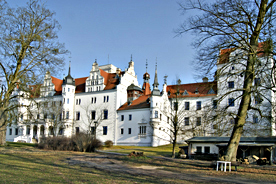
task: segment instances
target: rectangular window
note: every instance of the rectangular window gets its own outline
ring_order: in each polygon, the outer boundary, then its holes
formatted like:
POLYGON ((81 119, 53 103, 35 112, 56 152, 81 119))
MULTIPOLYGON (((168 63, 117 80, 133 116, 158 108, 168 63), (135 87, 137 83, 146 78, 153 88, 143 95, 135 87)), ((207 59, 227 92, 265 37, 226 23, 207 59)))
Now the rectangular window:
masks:
POLYGON ((229 83, 228 81, 228 88, 234 88, 234 81, 230 81, 229 83))
POLYGON ((197 110, 201 110, 201 101, 197 101, 196 104, 197 104, 196 108, 197 106, 197 110))
POLYGON ((93 127, 92 125, 91 130, 91 134, 94 135, 96 130, 94 125, 93 127))
POLYGON ((162 114, 160 114, 160 121, 162 121, 162 114))
POLYGON ((185 110, 189 110, 190 104, 189 102, 185 102, 185 110))
POLYGON ((70 88, 68 88, 68 92, 70 92, 70 88))
POLYGON ((217 109, 217 100, 213 100, 213 109, 217 109))
POLYGON ((158 118, 158 111, 155 111, 155 118, 158 118))
POLYGON ((76 120, 80 120, 80 112, 78 112, 80 111, 76 112, 76 120))
POLYGON ((67 104, 69 104, 69 98, 67 98, 67 104))
POLYGON ((92 96, 91 101, 92 104, 94 102, 94 98, 92 96))
POLYGON ((230 107, 234 106, 234 101, 236 101, 232 98, 229 98, 228 100, 228 104, 230 107))
POLYGON ((18 135, 18 128, 15 128, 15 135, 18 135))
POLYGON ((47 114, 44 114, 44 119, 47 119, 47 114))
POLYGON ((130 113, 129 115, 129 121, 133 120, 132 119, 132 115, 130 113))
POLYGON ((209 154, 210 152, 210 147, 209 146, 205 146, 204 149, 204 153, 209 154))
POLYGON ((104 110, 103 119, 108 119, 108 110, 104 110))
POLYGON ((185 126, 189 126, 189 117, 185 117, 184 119, 185 123, 185 126))
POLYGON ((121 115, 121 121, 124 121, 124 115, 121 115))
POLYGON ((259 78, 254 78, 254 85, 256 86, 260 86, 261 84, 261 79, 259 78))
POLYGON ((30 126, 28 124, 26 131, 26 135, 30 135, 30 126))
POLYGON ((254 115, 253 118, 253 123, 256 123, 254 124, 258 123, 258 116, 254 115))
POLYGON ((104 99, 103 101, 105 104, 106 100, 106 96, 104 96, 104 99))
POLYGON ((37 119, 40 119, 40 114, 37 114, 37 119))
POLYGON ((140 126, 139 129, 139 134, 141 135, 145 135, 146 133, 146 126, 140 126))
POLYGON ((125 129, 121 128, 121 134, 124 134, 124 130, 125 129))
POLYGON ((109 96, 106 97, 106 102, 110 101, 109 100, 109 96))
POLYGON ((131 128, 128 128, 128 134, 131 134, 131 128))
POLYGON ((75 131, 76 135, 78 135, 80 131, 79 128, 80 127, 75 127, 75 131))
POLYGON ((196 149, 196 153, 202 153, 202 147, 201 146, 197 146, 196 149))
POLYGON ((103 126, 103 135, 107 135, 107 126, 103 126))
POLYGON ((69 111, 66 111, 66 119, 69 119, 69 111))
POLYGON ((12 128, 10 128, 9 131, 9 135, 12 135, 12 128))
POLYGON ((198 126, 202 125, 201 124, 201 117, 197 117, 196 124, 198 126))
POLYGON ((96 111, 91 111, 91 120, 95 120, 96 118, 96 111))
POLYGON ((96 97, 94 97, 94 103, 96 103, 96 97))
POLYGON ((178 111, 178 102, 174 102, 174 110, 177 111, 178 111))

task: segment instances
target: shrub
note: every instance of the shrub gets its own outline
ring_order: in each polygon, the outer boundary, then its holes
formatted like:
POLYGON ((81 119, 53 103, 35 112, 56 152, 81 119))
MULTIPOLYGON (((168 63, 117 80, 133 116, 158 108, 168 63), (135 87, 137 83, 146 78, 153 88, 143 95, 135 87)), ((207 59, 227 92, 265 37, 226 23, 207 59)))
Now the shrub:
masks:
POLYGON ((41 138, 39 144, 38 143, 38 148, 43 149, 53 150, 70 151, 75 150, 75 146, 73 142, 72 142, 70 138, 64 137, 43 137, 45 138, 41 138))
POLYGON ((99 140, 94 138, 94 136, 89 134, 79 133, 81 134, 76 135, 72 137, 72 141, 74 142, 76 146, 78 151, 85 152, 95 152, 97 148, 98 149, 102 147, 102 142, 99 140))
POLYGON ((105 141, 104 143, 106 147, 111 148, 113 146, 113 142, 110 140, 105 141))

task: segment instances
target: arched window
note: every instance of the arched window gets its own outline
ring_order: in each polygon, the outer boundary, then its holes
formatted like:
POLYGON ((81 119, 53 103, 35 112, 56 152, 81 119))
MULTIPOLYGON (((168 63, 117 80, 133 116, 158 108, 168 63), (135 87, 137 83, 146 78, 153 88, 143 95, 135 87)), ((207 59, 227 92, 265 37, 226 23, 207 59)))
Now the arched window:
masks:
POLYGON ((40 135, 44 135, 45 131, 45 129, 44 125, 41 125, 40 128, 40 135))

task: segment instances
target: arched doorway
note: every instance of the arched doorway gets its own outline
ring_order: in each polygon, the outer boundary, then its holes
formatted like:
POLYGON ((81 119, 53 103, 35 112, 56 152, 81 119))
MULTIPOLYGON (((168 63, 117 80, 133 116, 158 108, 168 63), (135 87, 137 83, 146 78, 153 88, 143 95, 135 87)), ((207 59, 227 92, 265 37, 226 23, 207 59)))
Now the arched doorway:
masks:
POLYGON ((44 125, 41 125, 40 128, 40 135, 42 135, 42 137, 45 133, 45 129, 44 125))

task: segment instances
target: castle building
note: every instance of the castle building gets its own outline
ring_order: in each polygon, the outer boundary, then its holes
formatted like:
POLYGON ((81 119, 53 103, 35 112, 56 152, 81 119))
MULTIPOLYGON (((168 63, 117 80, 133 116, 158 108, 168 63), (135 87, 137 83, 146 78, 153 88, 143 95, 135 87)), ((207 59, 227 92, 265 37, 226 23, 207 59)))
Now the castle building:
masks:
MULTIPOLYGON (((16 102, 22 106, 17 109, 17 124, 8 126, 6 137, 7 141, 20 141, 31 142, 45 136, 64 136, 69 137, 81 133, 91 133, 103 142, 111 139, 116 145, 158 146, 171 143, 172 139, 172 120, 178 121, 178 142, 183 142, 191 137, 200 136, 229 136, 235 120, 241 96, 245 68, 244 63, 246 58, 241 57, 242 50, 237 49, 227 49, 219 51, 221 56, 217 63, 217 73, 214 81, 209 82, 206 76, 201 83, 181 84, 180 80, 174 85, 167 85, 166 77, 161 92, 159 88, 156 66, 152 90, 149 82, 150 74, 146 71, 143 77, 144 81, 142 87, 139 86, 132 59, 128 64, 128 68, 123 71, 111 64, 99 66, 96 60, 93 64, 88 77, 76 78, 71 77, 71 67, 69 66, 68 75, 62 80, 51 76, 50 72, 46 72, 43 84, 31 87, 33 92, 30 98, 16 98, 16 102)), ((271 86, 270 70, 273 65, 273 59, 266 56, 260 56, 259 68, 263 71, 257 71, 253 86, 251 103, 252 109, 248 111, 247 123, 245 127, 243 136, 275 136, 274 109, 275 99, 273 90, 267 90, 265 86, 271 86), (253 107, 260 109, 263 113, 258 113, 253 107)), ((22 93, 19 89, 15 89, 14 95, 22 93)))

